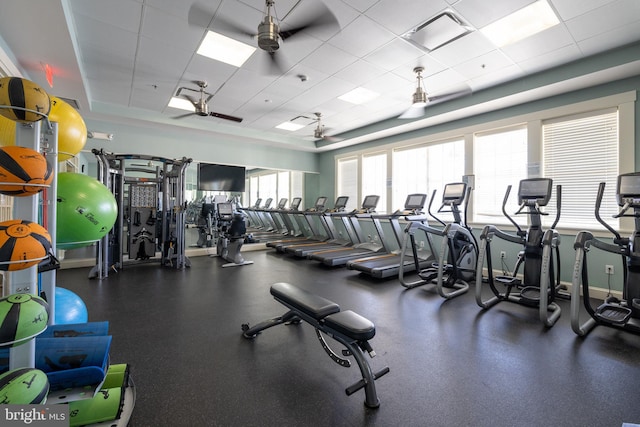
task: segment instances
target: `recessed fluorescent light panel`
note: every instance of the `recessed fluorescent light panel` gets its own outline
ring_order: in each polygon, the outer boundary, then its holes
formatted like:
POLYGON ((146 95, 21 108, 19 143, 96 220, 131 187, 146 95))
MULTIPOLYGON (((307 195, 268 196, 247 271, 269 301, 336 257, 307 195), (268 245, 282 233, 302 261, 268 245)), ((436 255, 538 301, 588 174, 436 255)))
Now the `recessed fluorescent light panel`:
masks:
POLYGON ((197 51, 198 54, 229 64, 237 67, 241 67, 251 55, 255 52, 256 48, 212 31, 208 31, 205 37, 197 51))
POLYGON ((453 41, 473 31, 473 28, 463 24, 461 20, 450 12, 445 12, 431 19, 405 34, 402 37, 421 48, 432 51, 453 41))
POLYGON ((168 107, 190 111, 194 112, 195 108, 193 104, 188 100, 183 98, 172 97, 168 105, 168 107))
POLYGON ((286 121, 276 126, 276 128, 289 131, 296 131, 305 127, 305 125, 304 124, 294 123, 290 121, 286 121))
POLYGON ((526 38, 558 24, 559 20, 555 13, 546 0, 539 0, 503 18, 488 25, 479 31, 483 34, 499 47, 505 46, 526 38))
POLYGON ((360 87, 346 93, 338 98, 338 99, 355 104, 362 104, 371 100, 379 96, 379 93, 360 87))

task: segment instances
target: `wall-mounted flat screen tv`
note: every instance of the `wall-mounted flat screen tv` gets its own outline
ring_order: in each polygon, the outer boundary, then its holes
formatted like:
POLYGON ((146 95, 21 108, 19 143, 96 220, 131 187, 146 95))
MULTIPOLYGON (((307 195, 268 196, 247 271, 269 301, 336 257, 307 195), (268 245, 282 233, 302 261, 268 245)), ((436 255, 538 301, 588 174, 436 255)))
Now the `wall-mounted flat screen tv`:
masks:
POLYGON ((245 192, 245 167, 203 163, 198 163, 198 189, 205 191, 218 191, 241 192, 245 192))

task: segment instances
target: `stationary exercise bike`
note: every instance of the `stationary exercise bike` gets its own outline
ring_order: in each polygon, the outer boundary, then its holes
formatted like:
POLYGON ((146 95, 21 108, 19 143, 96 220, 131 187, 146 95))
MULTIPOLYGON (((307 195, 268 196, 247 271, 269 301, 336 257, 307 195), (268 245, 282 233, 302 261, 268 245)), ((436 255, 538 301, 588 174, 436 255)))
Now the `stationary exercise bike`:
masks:
POLYGON ((477 243, 466 221, 466 214, 471 188, 465 183, 450 183, 445 186, 442 199, 442 204, 436 213, 452 213, 454 222, 447 224, 431 213, 431 206, 435 198, 436 190, 432 193, 428 211, 431 216, 442 225, 443 229, 435 228, 422 222, 415 221, 409 222, 404 231, 404 241, 401 253, 399 280, 403 286, 410 289, 427 284, 435 284, 438 294, 444 298, 450 299, 466 292, 469 288, 469 281, 474 280, 478 252, 477 243), (442 237, 440 249, 436 256, 436 262, 426 269, 420 269, 415 236, 416 231, 424 231, 427 242, 430 242, 430 235, 442 237), (404 276, 404 262, 409 245, 419 279, 414 281, 407 281, 404 276), (465 219, 463 222, 460 210, 460 205, 464 205, 465 219))
POLYGON ((216 236, 216 248, 218 256, 229 262, 221 267, 232 267, 253 264, 253 261, 247 261, 242 257, 241 248, 244 242, 246 231, 246 226, 244 216, 241 212, 234 212, 232 203, 226 202, 216 204, 217 217, 216 236))
POLYGON ((581 231, 576 237, 574 245, 576 256, 573 273, 571 299, 571 327, 578 336, 586 336, 595 326, 602 325, 622 329, 636 334, 640 334, 640 172, 619 175, 617 181, 616 198, 620 210, 613 218, 634 217, 634 229, 630 237, 623 237, 600 217, 600 208, 606 183, 600 183, 595 206, 595 218, 614 235, 613 244, 597 240, 590 231, 581 231), (624 281, 623 285, 622 300, 612 296, 607 297, 603 303, 594 308, 590 299, 587 262, 587 253, 593 248, 619 255, 622 259, 624 281), (580 324, 580 299, 591 318, 580 324), (582 291, 582 299, 579 292, 582 291))
POLYGON ((549 215, 540 209, 548 204, 552 191, 552 180, 547 178, 531 178, 520 181, 518 196, 519 208, 515 215, 528 215, 530 224, 528 230, 524 230, 506 213, 506 206, 512 185, 508 186, 502 205, 502 212, 517 230, 515 235, 504 232, 492 225, 486 225, 481 234, 476 276, 476 302, 482 309, 487 309, 503 301, 512 302, 539 309, 539 319, 548 327, 553 326, 561 315, 561 309, 554 301, 560 290, 560 260, 559 249, 560 237, 555 228, 560 218, 561 198, 561 186, 556 187, 557 210, 555 220, 549 229, 543 229, 541 219, 542 215, 549 215), (513 274, 494 276, 491 255, 491 241, 495 237, 523 246, 518 255, 513 274), (488 275, 487 283, 494 295, 485 301, 482 294, 483 284, 482 275, 486 256, 488 275), (497 285, 502 285, 504 290, 499 290, 497 285), (521 267, 523 268, 522 275, 518 275, 521 267), (551 254, 555 250, 555 260, 551 254))

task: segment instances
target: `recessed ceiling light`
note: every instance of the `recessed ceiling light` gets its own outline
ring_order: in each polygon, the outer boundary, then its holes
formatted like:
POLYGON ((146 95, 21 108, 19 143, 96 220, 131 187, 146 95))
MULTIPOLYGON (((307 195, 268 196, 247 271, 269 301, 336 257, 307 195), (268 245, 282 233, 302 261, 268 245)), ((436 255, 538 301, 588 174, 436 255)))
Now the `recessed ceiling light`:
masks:
POLYGON ((495 44, 499 47, 501 47, 511 44, 559 24, 559 20, 555 13, 546 0, 539 0, 507 16, 484 27, 480 31, 495 44))
POLYGON ((286 121, 276 126, 276 128, 291 131, 296 131, 306 126, 305 124, 294 123, 290 121, 286 121))
POLYGON ((248 58, 255 52, 256 48, 212 31, 208 31, 205 37, 197 51, 198 54, 229 64, 240 68, 248 58))
POLYGON ((338 99, 355 104, 362 104, 371 100, 379 96, 379 93, 360 87, 346 93, 338 98, 338 99))
POLYGON ((193 104, 188 100, 183 98, 173 97, 172 97, 168 105, 168 107, 169 107, 195 112, 195 108, 193 104))

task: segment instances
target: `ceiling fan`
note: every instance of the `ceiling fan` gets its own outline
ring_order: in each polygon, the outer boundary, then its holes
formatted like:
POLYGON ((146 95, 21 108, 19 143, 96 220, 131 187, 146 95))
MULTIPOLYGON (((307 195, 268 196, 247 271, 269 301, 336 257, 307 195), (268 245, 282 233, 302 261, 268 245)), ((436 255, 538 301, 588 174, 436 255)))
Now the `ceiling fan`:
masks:
MULTIPOLYGON (((213 97, 215 95, 205 91, 208 85, 206 81, 195 81, 194 83, 199 86, 199 89, 195 89, 187 87, 179 87, 175 96, 178 97, 182 96, 191 102, 195 109, 194 112, 175 117, 173 118, 184 118, 192 115, 205 116, 210 116, 242 123, 242 118, 215 112, 208 111, 208 103, 213 97), (184 90, 199 93, 199 99, 186 94, 182 93, 184 90)), ((221 86, 218 91, 223 87, 221 86)))
MULTIPOLYGON (((256 40, 259 48, 268 53, 271 61, 272 69, 283 72, 281 64, 276 54, 280 47, 281 42, 286 40, 304 30, 316 28, 333 26, 337 28, 339 24, 336 18, 324 4, 315 0, 307 1, 308 7, 314 7, 314 16, 292 28, 282 29, 286 26, 276 17, 275 0, 265 0, 264 16, 257 27, 257 32, 252 32, 233 23, 215 19, 212 28, 217 31, 218 28, 224 32, 234 33, 242 37, 248 36, 256 40)), ((189 12, 189 22, 201 26, 203 16, 211 15, 203 6, 194 3, 189 12)), ((285 16, 283 20, 300 4, 299 0, 285 16)))
POLYGON ((416 89, 412 96, 412 106, 397 118, 403 119, 409 119, 421 117, 425 114, 427 106, 446 101, 452 100, 472 93, 472 89, 467 86, 459 90, 453 92, 437 95, 428 95, 424 89, 422 72, 424 72, 424 67, 418 66, 413 69, 413 71, 416 75, 416 89))
POLYGON ((325 134, 325 130, 330 130, 325 128, 321 121, 322 119, 322 114, 319 112, 315 112, 314 114, 317 118, 313 121, 316 122, 316 128, 314 129, 313 140, 324 140, 330 142, 338 142, 343 140, 343 139, 331 136, 325 134))

